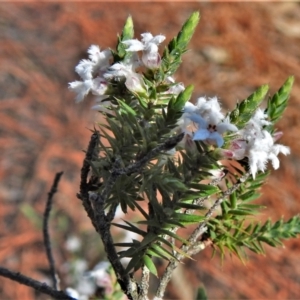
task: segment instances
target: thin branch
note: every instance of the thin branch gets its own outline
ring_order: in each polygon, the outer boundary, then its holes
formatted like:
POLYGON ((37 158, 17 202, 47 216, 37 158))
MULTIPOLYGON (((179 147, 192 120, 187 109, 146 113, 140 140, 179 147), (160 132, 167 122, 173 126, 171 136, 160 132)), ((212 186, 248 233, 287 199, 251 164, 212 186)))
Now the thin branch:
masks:
POLYGON ((2 276, 10 279, 19 283, 30 287, 40 292, 48 295, 55 299, 75 300, 75 299, 67 295, 65 292, 56 290, 46 284, 26 276, 18 272, 14 272, 2 267, 0 267, 0 276, 2 276))
POLYGON ((108 222, 108 217, 105 215, 104 200, 100 194, 94 193, 90 193, 90 200, 94 206, 95 214, 95 223, 98 231, 101 237, 108 259, 112 266, 117 277, 119 283, 122 289, 130 300, 133 299, 137 299, 138 295, 137 285, 135 281, 126 273, 124 268, 121 263, 115 248, 114 243, 110 231, 110 222, 108 222))
POLYGON ((143 168, 145 164, 155 157, 161 152, 170 150, 176 146, 183 138, 184 136, 184 132, 173 137, 168 138, 164 143, 154 148, 150 151, 144 156, 142 158, 126 167, 121 169, 117 169, 114 171, 116 175, 124 175, 122 174, 129 175, 138 172, 143 168))
POLYGON ((110 222, 114 219, 117 208, 119 204, 117 203, 113 203, 110 207, 109 212, 107 214, 107 218, 108 222, 110 222))
MULTIPOLYGON (((112 166, 112 171, 110 176, 106 182, 101 194, 102 199, 106 200, 111 190, 117 179, 121 175, 130 175, 133 173, 141 172, 141 170, 146 164, 148 162, 159 154, 160 152, 169 150, 175 147, 184 137, 184 133, 169 138, 162 144, 154 148, 150 151, 144 156, 140 159, 135 162, 124 168, 119 168, 120 163, 117 159, 112 166)), ((117 205, 112 205, 107 215, 110 222, 114 218, 115 212, 117 205)))
POLYGON ((242 176, 242 177, 238 179, 239 180, 228 189, 222 193, 221 197, 218 198, 214 203, 209 210, 205 215, 205 220, 201 222, 198 226, 194 231, 188 240, 191 244, 195 242, 202 233, 203 235, 203 230, 211 216, 212 216, 214 211, 221 205, 224 200, 241 186, 247 179, 250 175, 249 171, 242 176))
POLYGON ((144 265, 143 265, 142 269, 142 273, 140 287, 140 294, 138 299, 141 300, 148 300, 148 298, 149 282, 150 272, 148 268, 144 265))
POLYGON ((80 194, 78 196, 82 201, 85 208, 95 228, 100 235, 106 251, 109 260, 115 272, 121 287, 128 297, 130 299, 138 299, 138 289, 137 284, 129 275, 125 273, 125 269, 121 263, 115 248, 113 240, 110 231, 110 223, 114 217, 117 205, 112 205, 108 213, 105 215, 105 203, 118 177, 125 174, 129 175, 135 172, 140 172, 143 167, 160 152, 169 150, 173 148, 182 140, 184 133, 182 133, 174 137, 169 138, 162 144, 156 147, 150 151, 144 156, 134 163, 124 168, 119 168, 120 164, 118 160, 115 161, 113 165, 111 174, 104 184, 104 186, 101 193, 89 193, 89 188, 87 182, 88 173, 90 169, 89 161, 91 160, 95 148, 97 144, 98 134, 94 133, 91 138, 81 172, 80 194))
MULTIPOLYGON (((199 237, 207 230, 206 225, 208 221, 211 217, 219 205, 224 201, 226 197, 230 195, 244 183, 251 174, 247 172, 230 188, 223 192, 221 196, 214 203, 208 211, 205 216, 205 220, 200 223, 190 236, 188 240, 189 244, 187 245, 182 245, 180 249, 187 254, 196 242, 199 237)), ((170 261, 161 279, 155 296, 159 299, 163 298, 165 290, 171 278, 173 272, 177 266, 179 262, 184 256, 178 253, 176 256, 177 260, 170 261)), ((205 248, 202 244, 197 251, 198 253, 205 248)), ((195 253, 194 249, 192 249, 192 252, 195 253)))
POLYGON ((54 259, 52 253, 50 235, 48 229, 48 223, 52 206, 53 197, 57 190, 58 184, 63 173, 64 172, 60 172, 55 175, 55 176, 53 184, 48 194, 48 197, 44 214, 43 219, 43 233, 44 243, 49 264, 50 268, 50 276, 52 277, 53 287, 56 290, 58 290, 58 286, 57 275, 55 269, 55 264, 54 259))
POLYGON ((94 214, 93 209, 91 203, 89 199, 89 193, 88 176, 90 169, 90 162, 92 159, 95 153, 98 142, 99 134, 95 131, 92 135, 90 140, 86 154, 83 163, 81 170, 80 192, 76 195, 82 202, 83 206, 87 213, 87 214, 96 230, 97 230, 96 225, 94 219, 94 214))

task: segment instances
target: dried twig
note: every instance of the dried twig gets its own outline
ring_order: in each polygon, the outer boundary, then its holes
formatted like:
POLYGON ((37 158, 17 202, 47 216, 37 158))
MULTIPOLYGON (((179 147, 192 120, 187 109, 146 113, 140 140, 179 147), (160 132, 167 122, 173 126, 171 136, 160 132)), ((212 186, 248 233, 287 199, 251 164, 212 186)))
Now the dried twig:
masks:
POLYGON ((124 168, 120 169, 117 169, 113 172, 117 175, 121 175, 124 174, 129 175, 133 173, 138 172, 143 168, 145 164, 155 157, 161 152, 170 150, 175 147, 182 140, 184 136, 184 132, 179 134, 173 137, 168 138, 164 143, 159 145, 151 150, 145 155, 140 159, 128 166, 124 168))
POLYGON ((65 293, 66 292, 56 290, 46 284, 26 276, 18 272, 14 272, 2 267, 0 267, 0 276, 2 276, 10 279, 24 285, 31 287, 40 292, 48 295, 55 299, 58 299, 73 300, 75 299, 69 296, 65 293))
POLYGON ((48 223, 52 206, 53 197, 57 190, 58 184, 63 173, 64 172, 60 172, 55 175, 55 176, 53 184, 48 194, 48 197, 44 214, 43 219, 43 233, 44 243, 48 260, 49 261, 50 271, 50 276, 52 277, 53 285, 54 290, 58 290, 58 286, 57 277, 55 269, 55 264, 54 259, 52 254, 51 245, 50 235, 48 229, 48 223))
POLYGON ((117 277, 119 283, 122 289, 130 300, 134 300, 137 299, 138 291, 136 282, 132 279, 131 279, 129 275, 125 273, 125 269, 121 263, 115 248, 113 240, 110 231, 110 222, 108 222, 108 217, 105 215, 104 200, 100 194, 94 193, 90 193, 90 200, 94 206, 95 214, 95 223, 98 231, 100 235, 105 248, 105 251, 117 277))
MULTIPOLYGON (((205 216, 205 220, 199 223, 199 224, 188 239, 189 245, 182 245, 181 249, 185 254, 190 250, 197 241, 197 240, 206 230, 206 225, 208 221, 211 217, 216 209, 225 199, 229 195, 230 195, 244 183, 250 175, 248 171, 244 176, 243 176, 230 188, 222 193, 221 197, 217 199, 208 211, 205 216)), ((170 261, 162 277, 161 277, 159 285, 156 294, 156 299, 162 299, 166 288, 171 278, 173 272, 177 266, 179 262, 184 256, 181 253, 176 255, 177 260, 170 261)), ((197 249, 199 251, 195 251, 195 249, 191 249, 191 253, 195 254, 199 252, 205 248, 205 244, 201 244, 197 249)))
POLYGON ((140 286, 140 291, 139 300, 146 300, 148 299, 147 294, 148 294, 149 286, 150 272, 148 268, 144 265, 143 264, 142 270, 142 274, 140 286))
POLYGON ((89 199, 89 193, 88 176, 90 169, 90 162, 92 159, 94 155, 98 142, 98 132, 95 131, 92 135, 90 140, 86 154, 81 171, 80 191, 77 195, 77 196, 82 202, 83 206, 86 210, 87 214, 96 230, 97 230, 97 227, 94 221, 94 214, 93 209, 91 203, 89 199))

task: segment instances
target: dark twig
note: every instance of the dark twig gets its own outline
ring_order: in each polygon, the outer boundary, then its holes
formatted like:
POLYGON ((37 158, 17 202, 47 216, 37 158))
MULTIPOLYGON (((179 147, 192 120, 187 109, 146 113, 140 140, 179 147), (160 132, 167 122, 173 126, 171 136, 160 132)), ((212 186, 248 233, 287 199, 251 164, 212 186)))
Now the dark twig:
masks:
POLYGON ((100 235, 105 248, 105 251, 117 277, 119 283, 123 291, 124 291, 128 298, 133 300, 137 299, 137 285, 135 281, 131 279, 129 275, 125 273, 125 269, 121 263, 115 248, 113 240, 110 231, 110 222, 108 222, 108 217, 105 215, 104 200, 100 194, 94 193, 90 193, 90 200, 94 206, 95 214, 95 221, 98 231, 100 235))
POLYGON ((99 137, 98 132, 95 131, 92 135, 90 140, 81 171, 80 191, 77 195, 77 196, 82 202, 83 206, 87 213, 87 214, 96 230, 97 230, 97 228, 94 219, 94 214, 93 209, 91 203, 89 199, 89 193, 88 176, 90 169, 90 162, 92 159, 95 153, 96 148, 98 143, 98 139, 99 137))
POLYGON ((129 175, 136 172, 139 172, 143 166, 161 152, 170 150, 176 146, 183 138, 184 136, 184 132, 173 137, 168 138, 164 143, 154 148, 150 151, 144 156, 140 159, 134 163, 124 168, 120 169, 117 169, 113 172, 117 175, 121 175, 124 174, 129 175))
POLYGON ((48 229, 48 223, 52 206, 53 197, 57 190, 58 184, 63 173, 64 172, 60 172, 55 175, 55 176, 53 184, 48 194, 48 197, 44 214, 43 219, 43 231, 44 243, 48 260, 49 261, 50 271, 50 276, 52 277, 53 285, 54 290, 58 290, 58 286, 57 277, 55 269, 55 264, 54 259, 52 254, 51 245, 50 235, 48 229))
POLYGON ((31 287, 40 292, 48 295, 55 299, 64 299, 75 300, 75 299, 69 296, 64 292, 55 290, 46 284, 26 276, 18 272, 14 272, 2 267, 0 267, 0 276, 2 276, 10 279, 24 285, 31 287))
MULTIPOLYGON (((175 147, 184 137, 184 133, 169 138, 162 144, 154 148, 150 151, 144 156, 135 162, 124 168, 118 168, 119 164, 119 160, 116 160, 113 166, 111 175, 106 182, 101 194, 102 199, 106 200, 111 190, 117 179, 121 175, 131 175, 132 173, 141 172, 141 170, 146 164, 148 162, 159 154, 160 152, 169 150, 175 147)), ((112 205, 108 213, 109 221, 111 221, 114 217, 117 206, 116 205, 112 205)))
MULTIPOLYGON (((205 220, 200 223, 190 236, 188 240, 188 245, 182 245, 181 250, 186 253, 191 249, 196 242, 199 237, 206 231, 206 225, 208 221, 212 216, 217 207, 223 202, 226 197, 230 195, 244 183, 250 175, 248 171, 230 188, 222 193, 222 194, 214 203, 208 211, 205 216, 205 220)), ((156 294, 156 299, 162 299, 166 288, 171 278, 173 272, 177 266, 179 262, 184 256, 181 253, 176 255, 177 260, 170 261, 160 281, 156 294)), ((195 251, 195 249, 192 249, 192 253, 194 254, 199 252, 206 247, 203 245, 198 245, 201 246, 196 249, 199 251, 195 251)))

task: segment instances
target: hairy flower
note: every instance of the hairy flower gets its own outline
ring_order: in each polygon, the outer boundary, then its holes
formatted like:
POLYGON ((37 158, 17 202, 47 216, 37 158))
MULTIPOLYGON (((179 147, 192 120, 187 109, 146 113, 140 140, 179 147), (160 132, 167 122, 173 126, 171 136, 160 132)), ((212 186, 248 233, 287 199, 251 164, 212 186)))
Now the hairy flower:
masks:
POLYGON ((220 112, 221 108, 218 101, 216 97, 207 100, 203 97, 199 97, 196 106, 189 102, 185 105, 183 117, 183 122, 184 126, 188 126, 192 121, 196 125, 197 129, 194 133, 193 140, 201 140, 217 144, 218 147, 221 147, 225 141, 221 135, 227 131, 238 131, 237 127, 229 122, 229 118, 225 118, 221 111, 220 112))
POLYGON ((166 94, 170 94, 177 95, 183 91, 185 90, 184 84, 182 83, 176 83, 173 77, 170 76, 166 78, 166 82, 171 86, 169 88, 166 92, 166 94))
POLYGON ((77 103, 78 102, 82 101, 87 94, 91 92, 95 95, 99 96, 104 95, 107 89, 108 84, 107 80, 103 76, 103 75, 110 65, 110 61, 112 56, 110 50, 100 51, 99 47, 93 44, 87 51, 89 55, 89 59, 82 59, 79 63, 75 68, 75 70, 78 74, 81 77, 82 81, 76 81, 69 83, 69 89, 77 94, 76 99, 77 103))
POLYGON ((271 161, 273 168, 278 169, 280 164, 277 156, 280 153, 286 155, 290 153, 289 147, 275 143, 282 134, 281 132, 277 133, 273 136, 267 131, 263 129, 263 126, 271 123, 266 120, 266 116, 260 108, 246 125, 244 129, 240 130, 238 134, 240 137, 232 141, 229 149, 223 151, 223 156, 237 160, 240 160, 248 156, 250 170, 254 179, 257 172, 260 171, 264 172, 267 166, 268 161, 271 161))
POLYGON ((125 85, 131 92, 140 93, 145 93, 146 91, 142 75, 135 72, 136 64, 136 60, 129 60, 129 61, 117 63, 111 66, 108 70, 104 75, 105 78, 109 80, 116 79, 120 80, 121 78, 125 78, 125 85))
POLYGON ((124 41, 122 42, 129 47, 125 50, 128 52, 132 52, 143 51, 142 60, 143 64, 148 68, 153 69, 155 69, 159 67, 161 62, 161 58, 158 52, 158 45, 164 41, 165 40, 165 36, 161 35, 154 36, 150 33, 145 33, 141 34, 142 38, 141 42, 140 41, 136 39, 132 39, 124 41))

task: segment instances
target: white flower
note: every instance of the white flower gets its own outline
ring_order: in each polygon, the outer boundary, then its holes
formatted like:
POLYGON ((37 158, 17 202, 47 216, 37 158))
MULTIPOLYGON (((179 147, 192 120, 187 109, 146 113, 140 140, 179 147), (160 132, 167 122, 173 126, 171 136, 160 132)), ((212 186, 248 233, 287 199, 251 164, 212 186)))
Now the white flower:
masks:
POLYGON ((232 141, 229 149, 222 151, 223 155, 226 157, 238 160, 248 157, 250 170, 254 179, 257 172, 260 171, 264 172, 266 169, 268 161, 271 161, 273 168, 278 169, 280 164, 277 156, 280 152, 286 155, 290 153, 290 149, 288 147, 278 144, 274 144, 277 139, 282 136, 282 132, 276 133, 272 136, 268 131, 262 129, 263 126, 271 123, 265 120, 267 116, 259 109, 246 125, 239 133, 240 137, 232 141))
POLYGON ((105 288, 105 295, 110 295, 113 291, 112 280, 111 276, 107 273, 107 271, 110 265, 110 263, 104 261, 97 264, 92 271, 87 272, 86 275, 87 275, 95 280, 96 285, 99 287, 105 288))
POLYGON ((211 179, 219 179, 223 178, 226 174, 223 169, 212 169, 208 171, 211 175, 211 179))
POLYGON ((95 67, 93 67, 99 71, 104 71, 109 67, 111 63, 112 55, 111 51, 108 49, 101 51, 100 50, 99 46, 95 45, 91 45, 87 52, 88 52, 90 60, 93 62, 95 67))
POLYGON ((69 83, 69 89, 76 93, 77 95, 75 99, 76 99, 76 102, 78 102, 82 101, 87 94, 88 94, 91 89, 93 85, 93 81, 91 80, 86 80, 84 81, 76 81, 69 83))
POLYGON ((107 89, 108 83, 105 78, 102 77, 104 73, 110 65, 110 61, 112 56, 111 51, 109 50, 100 51, 100 47, 93 45, 88 49, 89 59, 82 59, 79 63, 75 68, 75 70, 78 74, 81 77, 82 81, 76 81, 69 83, 69 89, 77 94, 76 99, 77 103, 78 102, 82 101, 87 94, 91 91, 95 95, 104 95, 107 89))
POLYGON ((140 93, 145 93, 145 88, 142 75, 139 74, 135 72, 135 68, 137 67, 137 62, 135 58, 130 58, 132 59, 127 60, 124 62, 117 63, 111 66, 104 75, 105 79, 112 80, 113 78, 118 79, 125 78, 125 84, 128 89, 133 92, 140 93))
POLYGON ((79 250, 80 250, 81 246, 82 246, 81 241, 78 237, 73 235, 73 236, 68 237, 67 242, 66 240, 65 246, 68 251, 75 252, 79 250))
POLYGON ((186 126, 191 122, 195 122, 197 129, 193 136, 193 140, 202 140, 215 143, 219 147, 223 146, 224 140, 222 134, 228 131, 238 131, 237 127, 229 122, 229 118, 228 117, 224 119, 224 115, 222 114, 220 105, 216 97, 207 100, 203 97, 199 97, 196 106, 189 102, 187 102, 184 109, 183 120, 183 125, 186 126))
POLYGON ((166 94, 170 94, 177 95, 183 91, 185 90, 184 84, 182 83, 176 83, 174 79, 170 76, 166 78, 167 85, 168 84, 170 84, 170 88, 166 91, 166 94))
POLYGON ((139 93, 145 93, 146 91, 142 75, 132 72, 126 76, 125 86, 132 92, 139 93))
POLYGON ((128 58, 127 58, 121 62, 116 63, 110 66, 106 71, 103 76, 108 80, 116 79, 120 78, 125 77, 130 73, 135 72, 136 68, 140 65, 139 59, 136 53, 135 54, 128 58))
POLYGON ((75 289, 68 287, 65 291, 67 295, 75 299, 79 299, 80 295, 79 295, 78 291, 75 290, 75 289))
POLYGON ((79 62, 79 63, 75 68, 75 70, 81 78, 81 79, 86 80, 92 79, 93 77, 92 73, 93 71, 93 66, 96 64, 91 61, 86 59, 84 59, 79 62))
POLYGON ((161 62, 161 58, 158 52, 158 45, 164 41, 165 40, 165 36, 161 35, 154 36, 150 33, 145 33, 141 34, 142 38, 141 42, 140 41, 136 39, 132 39, 124 41, 122 42, 129 47, 125 50, 128 52, 132 52, 143 51, 142 60, 145 66, 151 69, 154 69, 159 67, 161 62))

